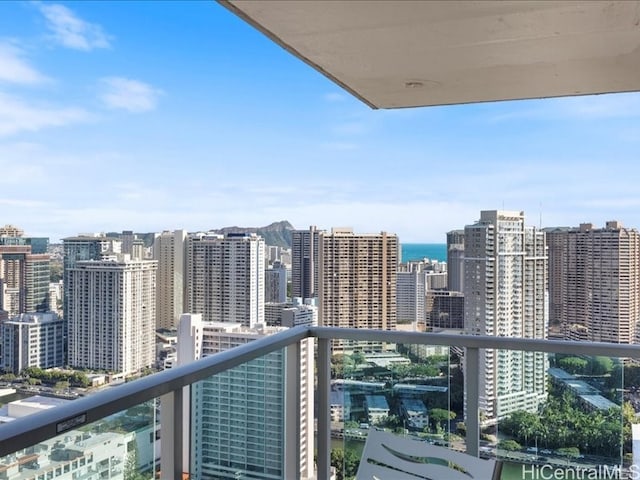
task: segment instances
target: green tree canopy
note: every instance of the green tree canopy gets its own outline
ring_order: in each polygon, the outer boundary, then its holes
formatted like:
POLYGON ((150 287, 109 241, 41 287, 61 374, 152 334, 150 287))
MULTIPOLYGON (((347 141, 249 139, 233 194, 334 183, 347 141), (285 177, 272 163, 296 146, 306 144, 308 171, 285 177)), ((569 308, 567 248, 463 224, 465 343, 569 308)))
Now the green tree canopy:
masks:
POLYGON ((518 451, 522 449, 521 445, 517 442, 514 440, 504 440, 499 442, 498 447, 498 448, 509 451, 518 451))

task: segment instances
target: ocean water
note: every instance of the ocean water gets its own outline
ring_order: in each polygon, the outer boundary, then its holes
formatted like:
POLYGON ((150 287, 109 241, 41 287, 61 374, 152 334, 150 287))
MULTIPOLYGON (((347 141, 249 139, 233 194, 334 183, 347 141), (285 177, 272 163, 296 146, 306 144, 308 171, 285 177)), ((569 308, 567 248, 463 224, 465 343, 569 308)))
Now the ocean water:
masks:
POLYGON ((404 243, 401 246, 401 261, 406 262, 414 260, 421 260, 425 258, 446 262, 446 258, 447 244, 426 244, 404 243))

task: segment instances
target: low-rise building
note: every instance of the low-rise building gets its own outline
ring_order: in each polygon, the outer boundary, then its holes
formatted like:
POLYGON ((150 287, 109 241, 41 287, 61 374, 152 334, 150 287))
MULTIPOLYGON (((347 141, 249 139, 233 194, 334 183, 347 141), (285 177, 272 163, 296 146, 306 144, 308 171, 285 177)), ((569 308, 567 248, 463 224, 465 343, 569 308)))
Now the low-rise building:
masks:
POLYGON ((369 424, 376 424, 383 420, 389 416, 389 406, 385 396, 383 395, 365 395, 365 407, 369 424))
POLYGON ((66 330, 65 322, 56 313, 28 313, 19 315, 10 320, 5 320, 0 324, 1 368, 8 372, 16 374, 29 367, 47 368, 58 367, 64 365, 64 342, 66 330))

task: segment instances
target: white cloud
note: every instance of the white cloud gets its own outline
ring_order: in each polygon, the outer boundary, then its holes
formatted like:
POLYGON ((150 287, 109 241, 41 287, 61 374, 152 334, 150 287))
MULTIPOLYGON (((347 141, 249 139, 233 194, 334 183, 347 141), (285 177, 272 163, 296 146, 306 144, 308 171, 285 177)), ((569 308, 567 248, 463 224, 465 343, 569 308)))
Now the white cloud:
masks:
POLYGON ((146 83, 131 79, 120 77, 107 77, 100 80, 104 89, 100 97, 105 106, 112 109, 123 109, 133 113, 139 113, 155 109, 162 91, 146 83))
POLYGON ((68 124, 84 122, 91 118, 90 114, 81 108, 73 108, 41 107, 28 104, 16 98, 11 97, 0 92, 0 136, 7 136, 15 134, 22 131, 37 131, 43 128, 50 127, 60 127, 68 124))
POLYGON ((33 85, 47 82, 48 78, 40 73, 25 61, 23 57, 24 53, 21 49, 14 45, 7 43, 0 43, 0 81, 5 82, 18 84, 33 85))
POLYGON ((64 6, 59 4, 39 4, 40 12, 46 17, 48 28, 52 31, 54 39, 60 44, 66 47, 74 49, 88 51, 98 48, 106 48, 110 47, 110 37, 104 33, 100 25, 87 22, 76 16, 71 10, 64 6))

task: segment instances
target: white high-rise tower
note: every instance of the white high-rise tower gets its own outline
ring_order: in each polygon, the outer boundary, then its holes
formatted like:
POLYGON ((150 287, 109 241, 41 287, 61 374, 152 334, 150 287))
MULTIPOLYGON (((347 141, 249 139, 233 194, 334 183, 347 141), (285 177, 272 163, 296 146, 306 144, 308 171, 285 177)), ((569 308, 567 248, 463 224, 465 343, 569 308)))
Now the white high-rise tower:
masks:
POLYGON ((156 261, 130 261, 128 255, 117 254, 99 261, 91 260, 78 262, 66 272, 69 283, 66 289, 68 293, 66 318, 68 323, 68 362, 73 367, 105 370, 124 375, 135 373, 153 364, 155 351, 154 337, 156 261))
MULTIPOLYGON (((480 221, 465 228, 464 273, 465 314, 465 334, 526 338, 546 338, 548 319, 546 295, 547 275, 547 258, 544 232, 525 226, 524 212, 504 211, 482 211, 480 221)), ((480 409, 488 420, 498 419, 516 410, 524 410, 536 412, 539 405, 546 397, 546 381, 547 357, 545 353, 504 350, 485 350, 480 356, 480 409)))
MULTIPOLYGON (((301 340, 298 354, 291 356, 287 349, 277 350, 190 386, 191 414, 185 417, 184 423, 191 434, 189 447, 191 474, 196 478, 297 479, 304 480, 314 478, 313 377, 313 339, 301 340)), ((264 327, 248 328, 233 322, 203 322, 200 314, 184 314, 180 320, 178 332, 178 364, 182 365, 287 329, 283 327, 264 327)))

